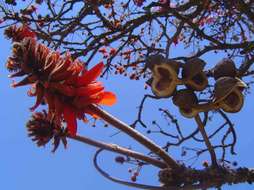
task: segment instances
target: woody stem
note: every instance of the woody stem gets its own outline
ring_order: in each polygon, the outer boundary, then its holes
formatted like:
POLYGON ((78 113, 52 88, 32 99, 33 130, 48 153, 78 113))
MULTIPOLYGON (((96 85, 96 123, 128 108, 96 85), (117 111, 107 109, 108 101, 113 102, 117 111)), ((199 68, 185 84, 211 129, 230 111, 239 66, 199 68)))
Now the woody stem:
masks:
POLYGON ((195 118, 196 123, 198 124, 198 128, 204 140, 210 154, 212 163, 212 166, 216 167, 218 166, 217 161, 216 154, 210 141, 208 136, 206 132, 203 124, 199 115, 196 115, 195 118))
POLYGON ((122 147, 114 144, 110 144, 85 137, 76 135, 77 136, 70 136, 69 134, 68 138, 84 143, 89 145, 97 147, 103 149, 113 152, 125 155, 136 159, 141 160, 145 162, 153 165, 160 168, 165 168, 168 166, 163 162, 161 161, 147 156, 135 151, 125 148, 122 147))
POLYGON ((158 155, 168 166, 174 169, 179 169, 179 164, 172 158, 160 147, 152 141, 136 130, 132 128, 127 124, 121 121, 113 116, 107 112, 94 105, 92 105, 89 107, 93 113, 105 121, 110 124, 114 127, 122 131, 126 134, 130 136, 150 150, 154 153, 158 155))

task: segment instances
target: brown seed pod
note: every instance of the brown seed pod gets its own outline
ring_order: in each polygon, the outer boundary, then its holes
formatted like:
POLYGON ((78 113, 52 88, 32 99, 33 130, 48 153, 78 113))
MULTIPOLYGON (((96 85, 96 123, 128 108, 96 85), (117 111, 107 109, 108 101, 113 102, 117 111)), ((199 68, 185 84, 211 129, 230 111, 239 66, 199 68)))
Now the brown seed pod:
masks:
POLYGON ((243 89, 246 88, 246 84, 241 80, 239 78, 225 77, 221 77, 216 81, 214 93, 214 101, 215 103, 219 103, 220 107, 226 112, 234 113, 240 111, 243 105, 244 101, 243 95, 242 92, 243 89))
POLYGON ((176 72, 177 73, 179 72, 180 64, 180 63, 176 61, 171 59, 167 59, 165 58, 160 54, 155 54, 157 55, 152 55, 147 58, 146 63, 146 67, 150 69, 152 71, 154 70, 154 66, 156 65, 165 64, 169 64, 176 72))
POLYGON ((217 63, 213 70, 213 74, 215 79, 216 80, 221 77, 235 77, 237 73, 237 70, 234 62, 233 61, 233 60, 226 58, 222 59, 219 63, 217 63))
POLYGON ((154 65, 153 70, 153 78, 151 86, 154 94, 159 97, 168 97, 172 95, 175 90, 177 83, 177 74, 175 70, 169 64, 163 63, 165 64, 154 65))
POLYGON ((191 59, 185 64, 184 64, 182 72, 182 77, 186 82, 186 86, 194 90, 201 91, 205 89, 208 84, 208 80, 206 75, 203 70, 206 63, 202 60, 198 58, 195 58, 191 59))
POLYGON ((179 107, 180 112, 184 117, 191 118, 198 114, 198 110, 194 109, 193 107, 198 104, 198 99, 196 95, 192 90, 188 89, 182 89, 178 91, 174 94, 172 100, 175 105, 179 107))
POLYGON ((157 55, 152 55, 147 57, 146 61, 146 65, 145 67, 149 68, 152 72, 155 64, 156 65, 163 63, 164 61, 165 63, 165 58, 160 54, 155 54, 157 55))
POLYGON ((177 75, 178 75, 181 64, 180 63, 176 61, 171 59, 167 59, 166 61, 165 59, 165 63, 169 65, 176 71, 177 75))
POLYGON ((240 90, 235 90, 231 92, 220 104, 221 107, 223 111, 231 113, 235 113, 240 111, 243 106, 244 102, 244 97, 240 90))

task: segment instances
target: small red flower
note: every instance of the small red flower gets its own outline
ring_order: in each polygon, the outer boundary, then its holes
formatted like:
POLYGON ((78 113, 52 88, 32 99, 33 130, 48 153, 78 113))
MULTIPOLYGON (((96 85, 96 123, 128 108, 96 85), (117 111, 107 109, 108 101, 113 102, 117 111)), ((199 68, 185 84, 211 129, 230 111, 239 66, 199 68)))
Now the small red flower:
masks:
POLYGON ((108 53, 112 56, 114 56, 116 53, 116 49, 115 48, 111 48, 110 53, 108 53))

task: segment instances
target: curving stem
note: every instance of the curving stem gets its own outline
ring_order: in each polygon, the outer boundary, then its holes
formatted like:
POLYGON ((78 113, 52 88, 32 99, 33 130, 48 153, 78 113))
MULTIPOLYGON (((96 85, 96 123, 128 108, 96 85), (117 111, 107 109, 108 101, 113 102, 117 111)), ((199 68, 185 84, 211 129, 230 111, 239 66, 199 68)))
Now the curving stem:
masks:
POLYGON ((141 160, 147 163, 162 169, 167 167, 167 165, 163 162, 159 160, 149 157, 138 152, 125 148, 122 147, 115 144, 110 144, 92 139, 87 137, 81 136, 75 135, 77 136, 72 136, 68 135, 68 138, 84 143, 95 147, 103 149, 109 151, 125 155, 136 159, 141 160))
POLYGON ((167 152, 157 145, 152 141, 136 130, 130 127, 130 126, 123 122, 119 120, 107 112, 101 109, 98 106, 92 105, 88 107, 92 112, 100 118, 102 119, 113 126, 114 127, 122 131, 126 134, 133 138, 138 142, 143 145, 151 151, 159 156, 168 166, 169 167, 173 169, 179 169, 180 167, 180 165, 172 158, 167 154, 167 152))
POLYGON ((211 157, 212 165, 214 167, 218 167, 217 161, 216 154, 211 143, 209 139, 209 137, 208 137, 203 124, 199 115, 199 114, 195 116, 195 120, 198 125, 198 128, 204 140, 209 152, 211 157))

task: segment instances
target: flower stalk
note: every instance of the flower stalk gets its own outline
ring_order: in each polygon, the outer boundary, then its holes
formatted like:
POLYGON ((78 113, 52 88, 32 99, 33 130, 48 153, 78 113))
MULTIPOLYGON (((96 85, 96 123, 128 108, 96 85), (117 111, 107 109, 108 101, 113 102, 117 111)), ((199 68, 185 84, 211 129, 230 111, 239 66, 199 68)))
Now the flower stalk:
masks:
POLYGON ((89 107, 92 112, 105 121, 110 124, 114 127, 122 131, 126 134, 133 138, 138 142, 143 145, 150 150, 160 157, 170 168, 177 169, 180 167, 178 163, 165 152, 162 148, 157 145, 152 141, 134 129, 132 128, 127 124, 121 121, 113 116, 107 112, 94 105, 90 105, 89 107))

